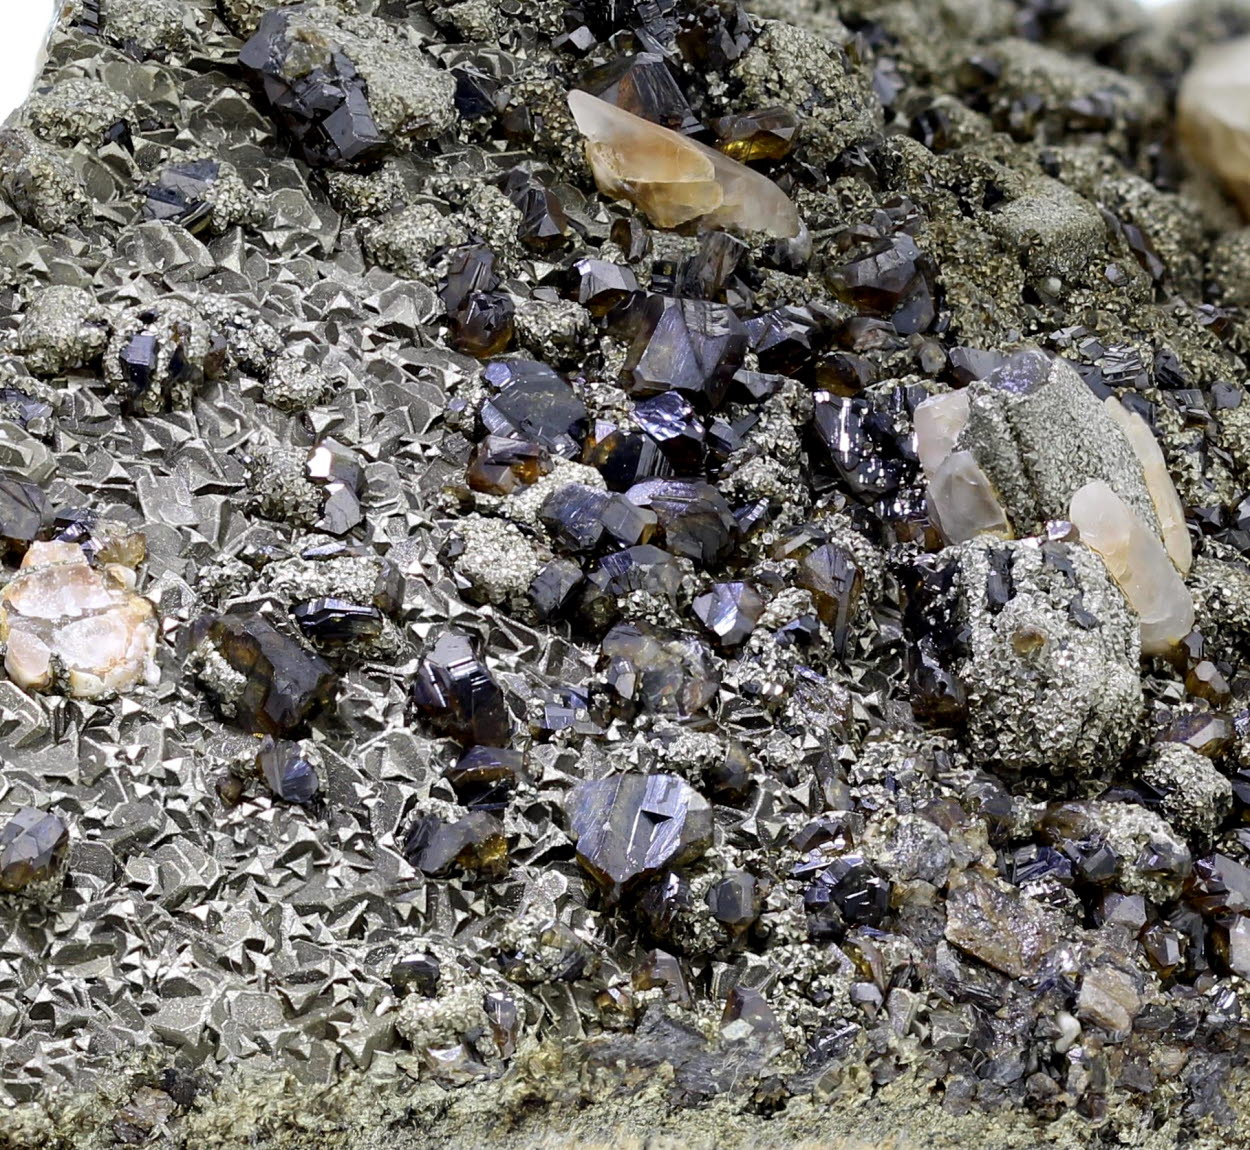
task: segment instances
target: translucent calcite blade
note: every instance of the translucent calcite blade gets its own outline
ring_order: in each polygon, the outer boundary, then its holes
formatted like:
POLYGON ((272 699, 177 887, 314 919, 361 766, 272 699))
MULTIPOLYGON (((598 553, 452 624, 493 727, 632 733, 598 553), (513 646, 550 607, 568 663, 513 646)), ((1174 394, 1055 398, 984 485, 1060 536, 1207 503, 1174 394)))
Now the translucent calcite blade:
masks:
POLYGON ((567 98, 579 130, 586 139, 586 157, 599 189, 606 195, 634 203, 657 227, 672 228, 696 220, 709 226, 734 227, 784 238, 798 237, 801 227, 796 207, 772 180, 712 149, 615 106, 588 93, 574 89, 567 98))
POLYGON ((1098 480, 1085 484, 1072 497, 1068 516, 1079 532, 1081 540, 1101 556, 1112 577, 1139 618, 1143 653, 1160 655, 1192 630, 1194 619, 1193 600, 1156 535, 1106 482, 1098 480))

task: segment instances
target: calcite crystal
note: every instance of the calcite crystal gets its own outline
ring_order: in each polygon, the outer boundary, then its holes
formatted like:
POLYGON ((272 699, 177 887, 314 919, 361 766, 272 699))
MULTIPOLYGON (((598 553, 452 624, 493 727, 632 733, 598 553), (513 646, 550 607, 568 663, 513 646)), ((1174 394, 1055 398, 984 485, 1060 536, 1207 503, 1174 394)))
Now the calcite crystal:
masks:
POLYGON ((1143 654, 1161 654, 1169 649, 1193 628, 1195 604, 1159 539, 1107 483, 1098 479, 1081 487, 1072 497, 1068 517, 1080 533, 1080 539, 1100 555, 1112 576, 1139 618, 1143 654))
POLYGON ((154 658, 158 623, 151 602, 134 592, 134 570, 117 563, 94 569, 81 548, 72 542, 35 542, 28 548, 19 572, 0 595, 0 641, 5 642, 5 670, 13 681, 25 689, 40 691, 56 689, 78 698, 95 698, 129 690, 156 677, 154 658))
POLYGON ((1247 154, 1250 135, 1250 101, 1247 97, 1247 75, 1250 70, 1250 37, 1243 37, 1208 46, 1197 55, 1184 78, 1177 97, 1177 126, 1184 147, 1192 159, 1213 173, 1237 200, 1245 214, 1250 215, 1250 159, 1247 154))
POLYGON ((1156 438, 1141 415, 1127 408, 1117 398, 1108 396, 1103 405, 1123 432, 1141 463, 1147 487, 1159 521, 1163 542, 1170 558, 1182 577, 1188 575, 1193 559, 1192 545, 1186 525, 1184 509, 1168 471, 1162 451, 1156 438))
POLYGON ((715 150, 582 91, 570 91, 567 101, 586 143, 586 157, 598 187, 605 195, 634 203, 658 227, 673 228, 695 221, 707 227, 733 227, 786 239, 798 238, 802 226, 795 205, 773 181, 715 150))

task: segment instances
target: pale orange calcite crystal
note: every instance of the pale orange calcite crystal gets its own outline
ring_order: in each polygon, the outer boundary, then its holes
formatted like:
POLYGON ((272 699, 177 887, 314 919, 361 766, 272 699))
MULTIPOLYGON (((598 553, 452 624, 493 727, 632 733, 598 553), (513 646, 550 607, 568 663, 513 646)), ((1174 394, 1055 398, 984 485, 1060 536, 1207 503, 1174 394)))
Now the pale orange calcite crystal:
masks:
POLYGON ((1177 99, 1177 125, 1181 142, 1191 159, 1217 176, 1230 194, 1238 200, 1244 215, 1250 216, 1250 37, 1242 37, 1208 47, 1199 53, 1184 77, 1177 99))
POLYGON ((119 563, 93 568, 79 545, 63 542, 32 543, 15 578, 0 592, 0 640, 5 643, 4 667, 10 678, 23 689, 41 691, 57 688, 74 697, 93 698, 124 691, 154 677, 157 618, 151 602, 134 592, 135 571, 119 563))
POLYGON ((764 233, 783 239, 799 238, 803 229, 795 205, 770 178, 678 133, 637 116, 584 91, 570 91, 568 101, 579 130, 586 139, 585 154, 597 185, 605 195, 635 204, 657 227, 672 228, 694 221, 712 227, 728 227, 764 233))

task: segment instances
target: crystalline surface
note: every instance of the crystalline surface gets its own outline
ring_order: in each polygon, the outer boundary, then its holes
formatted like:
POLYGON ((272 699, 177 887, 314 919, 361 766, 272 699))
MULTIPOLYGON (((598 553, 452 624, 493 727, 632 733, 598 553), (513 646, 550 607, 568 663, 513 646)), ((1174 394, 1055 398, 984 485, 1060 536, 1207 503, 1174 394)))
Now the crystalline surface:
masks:
POLYGON ((568 826, 576 840, 579 861, 604 884, 623 885, 665 867, 695 858, 710 846, 712 830, 711 808, 705 799, 676 776, 628 773, 580 783, 569 796, 567 807, 568 826))

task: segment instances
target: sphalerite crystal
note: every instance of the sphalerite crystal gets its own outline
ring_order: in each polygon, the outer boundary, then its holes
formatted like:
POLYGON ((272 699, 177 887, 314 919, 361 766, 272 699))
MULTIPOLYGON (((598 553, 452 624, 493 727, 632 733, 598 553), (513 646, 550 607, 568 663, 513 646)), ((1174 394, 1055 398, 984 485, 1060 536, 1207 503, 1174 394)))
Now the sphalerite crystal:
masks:
POLYGON ((392 34, 390 27, 370 18, 350 20, 332 8, 301 5, 277 7, 265 12, 255 32, 239 50, 238 63, 257 92, 262 103, 290 137, 310 165, 343 169, 368 168, 396 149, 437 135, 454 120, 455 77, 425 62, 418 47, 392 34))
POLYGON ((718 137, 718 149, 729 157, 743 163, 765 160, 778 160, 789 154, 796 142, 800 125, 798 118, 791 109, 784 107, 771 107, 735 115, 724 116, 714 122, 713 126, 718 137))
POLYGON ((691 559, 703 566, 712 566, 728 556, 736 531, 736 523, 728 504, 718 490, 708 483, 673 479, 650 479, 632 486, 626 494, 629 501, 654 513, 664 537, 665 548, 671 553, 691 559))
POLYGON ((551 470, 550 455, 540 444, 489 434, 475 448, 467 470, 467 480, 472 490, 495 495, 509 495, 523 487, 531 485, 551 470))
POLYGON ((55 814, 24 806, 13 815, 0 831, 0 892, 13 893, 47 881, 57 874, 68 852, 69 832, 65 822, 55 814))
POLYGON ((582 85, 586 90, 601 99, 638 117, 685 135, 698 132, 701 126, 662 55, 654 52, 644 52, 633 55, 621 56, 583 76, 582 85))
POLYGON ((217 345, 206 320, 192 306, 173 298, 165 298, 156 303, 140 305, 126 311, 116 323, 104 354, 104 379, 129 409, 139 413, 189 407, 192 395, 207 375, 213 375, 224 365, 224 344, 217 345))
POLYGON ((742 365, 748 346, 748 334, 742 323, 728 306, 703 301, 652 296, 647 300, 640 318, 640 327, 630 347, 621 383, 632 396, 647 397, 670 391, 680 392, 702 411, 719 406, 734 374, 742 365))
POLYGON ((578 860, 600 883, 617 888, 700 856, 712 843, 712 814, 710 805, 684 781, 673 775, 626 773, 582 782, 571 791, 566 802, 566 816, 570 832, 576 841, 578 860))
POLYGON ((412 699, 417 711, 434 729, 466 746, 483 745, 499 747, 508 744, 512 726, 503 692, 487 667, 475 654, 472 640, 463 633, 448 631, 440 637, 421 662, 411 688, 412 699))
POLYGON ((474 746, 465 751, 453 766, 446 770, 445 777, 453 788, 460 803, 471 810, 497 812, 506 806, 520 776, 523 758, 520 752, 498 747, 474 746))
POLYGON ((710 591, 696 598, 691 609, 708 630, 714 634, 723 646, 732 647, 741 644, 750 636, 764 611, 765 601, 749 583, 742 582, 716 583, 710 591))
POLYGON ((716 695, 718 679, 705 645, 693 635, 670 632, 647 623, 621 623, 610 629, 602 643, 602 651, 608 662, 605 676, 614 693, 622 702, 631 703, 644 711, 691 716, 702 710, 716 695))
POLYGON ((569 458, 578 457, 589 426, 587 408, 562 377, 545 365, 526 360, 512 360, 492 363, 485 371, 486 382, 501 389, 483 403, 479 417, 487 432, 495 436, 515 438, 536 443, 554 455, 569 458))
POLYGON ((264 781, 275 796, 285 801, 303 805, 313 801, 320 789, 320 783, 314 766, 297 743, 265 736, 257 755, 257 763, 264 781))
POLYGON ((502 825, 497 818, 482 811, 475 811, 452 822, 432 814, 417 817, 403 843, 403 854, 417 870, 432 877, 446 877, 458 868, 481 878, 497 878, 506 871, 508 863, 508 849, 502 825))
POLYGON ((214 160, 197 160, 186 163, 171 165, 162 170, 156 182, 146 188, 142 213, 145 219, 167 220, 180 224, 194 234, 206 228, 212 216, 212 205, 207 198, 210 188, 220 173, 220 164, 214 160))
POLYGON ((244 609, 205 617, 196 624, 196 646, 201 656, 200 678, 225 713, 246 730, 281 737, 298 733, 316 713, 334 702, 339 679, 328 663, 296 640, 274 628, 261 614, 244 609), (224 674, 214 660, 202 661, 209 649, 224 666, 224 674))
POLYGON ((378 608, 338 598, 328 597, 296 604, 290 611, 304 637, 318 644, 337 645, 374 639, 381 635, 383 628, 383 614, 378 608))

